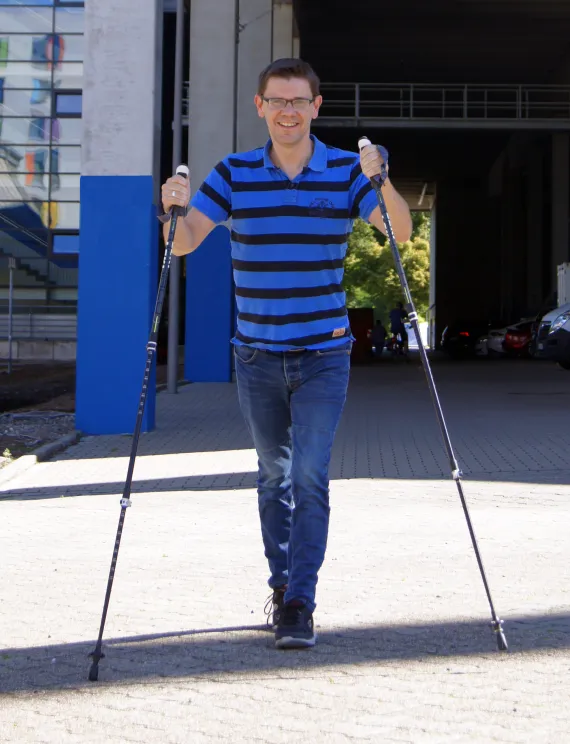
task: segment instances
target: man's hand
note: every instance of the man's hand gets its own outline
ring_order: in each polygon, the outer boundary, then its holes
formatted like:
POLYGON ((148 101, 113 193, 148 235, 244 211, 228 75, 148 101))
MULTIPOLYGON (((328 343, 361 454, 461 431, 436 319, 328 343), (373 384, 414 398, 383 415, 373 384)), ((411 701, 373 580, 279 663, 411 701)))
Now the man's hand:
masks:
MULTIPOLYGON (((368 145, 360 150, 360 159, 361 169, 363 173, 367 178, 371 179, 382 174, 382 167, 385 163, 381 153, 376 145, 368 145)), ((386 163, 386 173, 388 170, 388 166, 386 163)))
POLYGON ((179 206, 186 209, 190 200, 191 192, 191 186, 189 180, 180 175, 175 175, 168 179, 162 187, 162 200, 163 208, 165 213, 169 212, 172 206, 179 206))

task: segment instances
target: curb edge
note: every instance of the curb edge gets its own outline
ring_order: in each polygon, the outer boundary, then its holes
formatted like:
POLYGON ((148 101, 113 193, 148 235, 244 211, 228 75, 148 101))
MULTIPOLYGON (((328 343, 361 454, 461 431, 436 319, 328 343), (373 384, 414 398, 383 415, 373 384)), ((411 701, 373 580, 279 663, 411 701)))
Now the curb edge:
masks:
MULTIPOLYGON (((16 477, 26 472, 39 462, 44 462, 60 452, 77 443, 82 438, 82 432, 76 429, 75 431, 40 447, 29 454, 23 455, 13 462, 0 469, 0 486, 16 477)), ((5 498, 7 497, 0 494, 0 498, 5 498)))

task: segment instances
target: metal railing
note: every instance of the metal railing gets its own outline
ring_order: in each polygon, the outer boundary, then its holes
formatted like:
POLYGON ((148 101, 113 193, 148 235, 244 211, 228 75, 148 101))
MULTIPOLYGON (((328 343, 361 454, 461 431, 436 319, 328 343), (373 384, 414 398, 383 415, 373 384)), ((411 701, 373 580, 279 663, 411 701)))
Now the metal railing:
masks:
MULTIPOLYGON (((12 317, 12 339, 21 340, 75 341, 77 337, 77 309, 74 303, 67 305, 41 305, 21 304, 14 301, 12 317)), ((0 340, 4 341, 8 339, 10 320, 7 303, 1 302, 0 307, 0 340)))
POLYGON ((324 100, 320 115, 321 120, 329 118, 407 120, 506 121, 533 121, 556 120, 570 121, 570 86, 558 85, 500 85, 468 84, 409 84, 325 83, 320 87, 324 100))
MULTIPOLYGON (((16 267, 14 271, 13 280, 15 288, 76 288, 78 283, 78 267, 65 265, 74 262, 64 259, 60 261, 39 257, 30 257, 26 255, 21 257, 16 257, 16 267)), ((0 290, 8 287, 9 279, 9 262, 10 256, 3 254, 0 248, 0 290)))

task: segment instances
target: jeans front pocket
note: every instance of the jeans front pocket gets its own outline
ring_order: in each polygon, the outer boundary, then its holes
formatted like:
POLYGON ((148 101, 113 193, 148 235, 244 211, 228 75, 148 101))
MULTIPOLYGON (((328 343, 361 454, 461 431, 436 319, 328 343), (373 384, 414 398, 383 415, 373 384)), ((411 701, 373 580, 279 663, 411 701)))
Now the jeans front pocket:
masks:
POLYGON ((234 348, 234 353, 238 360, 245 364, 250 364, 254 361, 258 354, 259 349, 245 345, 235 345, 234 348))

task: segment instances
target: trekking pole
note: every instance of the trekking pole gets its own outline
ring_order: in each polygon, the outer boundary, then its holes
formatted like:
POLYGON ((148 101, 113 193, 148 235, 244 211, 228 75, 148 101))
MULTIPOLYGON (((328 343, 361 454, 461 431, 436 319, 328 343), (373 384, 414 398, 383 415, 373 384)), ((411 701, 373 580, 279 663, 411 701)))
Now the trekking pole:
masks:
MULTIPOLYGON (((152 365, 157 348, 158 331, 168 280, 169 271, 172 257, 172 251, 178 218, 185 213, 182 207, 172 207, 169 234, 167 240, 150 334, 147 344, 147 357, 132 444, 126 480, 120 504, 121 508, 105 597, 99 633, 95 649, 89 656, 93 660, 89 672, 88 679, 93 682, 98 680, 99 661, 106 656, 102 651, 102 641, 109 604, 113 583, 122 533, 127 509, 132 504, 130 499, 132 480, 145 407, 147 398, 149 381, 152 365)), ((176 169, 176 174, 188 178, 189 170, 187 166, 181 165, 176 169)))
MULTIPOLYGON (((386 164, 382 168, 382 173, 379 177, 371 179, 371 183, 375 191, 398 274, 406 301, 406 310, 417 340, 420 356, 426 377, 448 457, 453 479, 456 483, 476 558, 482 578, 492 617, 491 627, 497 635, 497 643, 499 651, 507 651, 508 647, 503 628, 503 622, 496 613, 473 526, 471 520, 461 481, 463 474, 458 465, 450 439, 429 361, 420 335, 418 319, 396 242, 382 191, 382 187, 387 177, 386 164)), ((359 139, 359 150, 372 144, 365 136, 359 139)))

